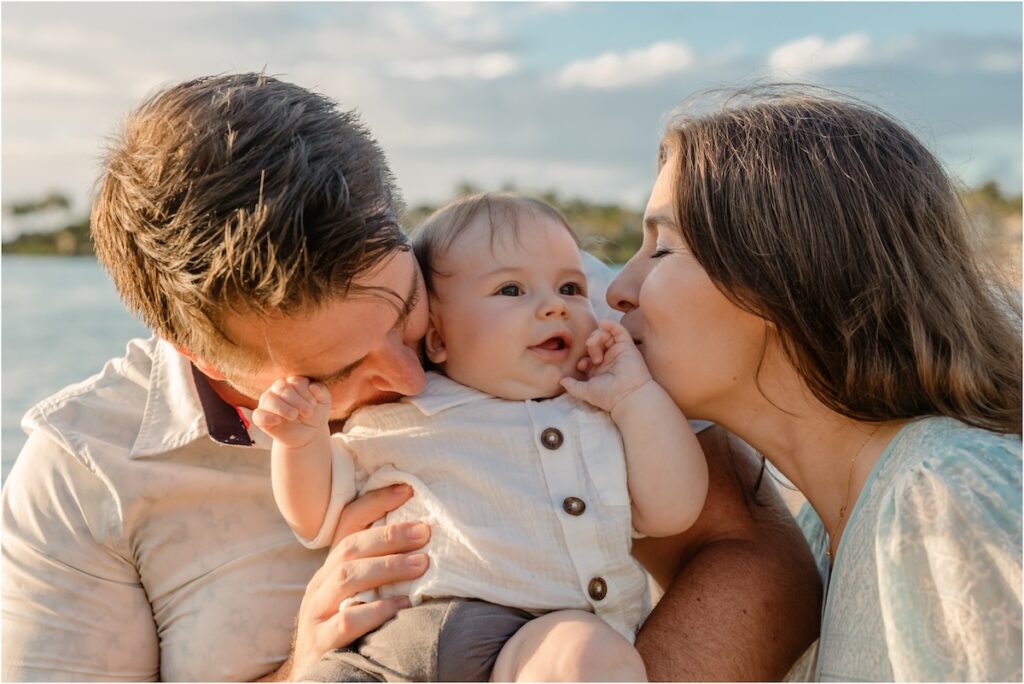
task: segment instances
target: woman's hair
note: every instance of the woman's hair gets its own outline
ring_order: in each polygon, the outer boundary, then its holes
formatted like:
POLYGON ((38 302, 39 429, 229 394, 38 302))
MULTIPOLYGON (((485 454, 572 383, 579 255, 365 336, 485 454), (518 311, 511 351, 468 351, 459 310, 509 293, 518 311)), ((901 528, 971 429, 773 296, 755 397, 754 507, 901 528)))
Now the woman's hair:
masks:
POLYGON ((733 92, 716 111, 692 115, 681 109, 671 120, 662 145, 660 165, 672 158, 676 178, 675 215, 685 243, 719 289, 737 305, 768 320, 775 328, 785 353, 817 398, 834 411, 858 420, 881 421, 938 414, 1001 433, 1021 433, 1021 315, 1019 294, 998 277, 987 278, 967 233, 967 219, 955 188, 934 156, 907 130, 876 109, 833 92, 804 86, 770 85, 733 92))
POLYGON ((579 247, 580 240, 562 213, 555 207, 541 200, 517 193, 503 192, 493 192, 469 195, 450 202, 432 213, 420 227, 415 230, 412 236, 413 249, 424 276, 428 292, 436 297, 435 279, 447 276, 437 268, 437 261, 479 216, 486 214, 492 243, 498 234, 509 233, 515 241, 521 240, 520 219, 524 213, 537 217, 547 217, 562 225, 579 247))

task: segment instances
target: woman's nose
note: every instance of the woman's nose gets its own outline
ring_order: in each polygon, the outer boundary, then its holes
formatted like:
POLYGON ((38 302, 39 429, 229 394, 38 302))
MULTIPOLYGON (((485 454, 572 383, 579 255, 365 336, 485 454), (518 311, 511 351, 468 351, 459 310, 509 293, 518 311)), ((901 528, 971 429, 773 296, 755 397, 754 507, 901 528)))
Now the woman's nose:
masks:
POLYGON ((635 263, 636 255, 623 268, 609 286, 606 293, 606 302, 614 309, 625 313, 637 308, 637 295, 639 291, 639 285, 642 281, 642 276, 638 267, 635 263))

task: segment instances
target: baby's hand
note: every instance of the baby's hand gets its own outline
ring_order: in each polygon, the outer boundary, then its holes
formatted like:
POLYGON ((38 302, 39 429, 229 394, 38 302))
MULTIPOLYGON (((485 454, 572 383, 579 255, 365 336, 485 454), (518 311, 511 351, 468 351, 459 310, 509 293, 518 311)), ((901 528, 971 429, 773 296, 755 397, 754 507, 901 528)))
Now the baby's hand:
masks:
POLYGON ((577 369, 586 374, 588 379, 584 381, 566 377, 560 383, 572 395, 610 413, 621 400, 651 380, 651 376, 643 358, 626 329, 618 323, 603 319, 586 342, 587 354, 578 362, 577 369))
POLYGON ((261 395, 258 408, 253 411, 252 418, 254 423, 281 445, 290 448, 301 448, 306 446, 321 432, 327 429, 331 403, 330 393, 323 385, 311 382, 306 378, 293 376, 278 380, 261 395))

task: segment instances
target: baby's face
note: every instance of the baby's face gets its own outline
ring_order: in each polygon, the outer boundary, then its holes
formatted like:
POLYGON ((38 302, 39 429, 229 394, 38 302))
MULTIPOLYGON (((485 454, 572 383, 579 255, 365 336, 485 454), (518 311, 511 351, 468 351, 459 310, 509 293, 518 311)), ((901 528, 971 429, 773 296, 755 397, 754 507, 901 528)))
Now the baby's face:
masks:
POLYGON ((475 220, 436 263, 436 270, 445 275, 436 278, 437 297, 430 300, 432 326, 426 340, 427 355, 454 380, 500 398, 522 400, 555 396, 563 391, 558 382, 565 376, 580 377, 575 365, 585 352, 585 341, 596 326, 595 314, 588 298, 579 249, 565 227, 549 217, 523 212, 520 218, 518 242, 511 230, 496 230, 493 237, 486 215, 475 220))

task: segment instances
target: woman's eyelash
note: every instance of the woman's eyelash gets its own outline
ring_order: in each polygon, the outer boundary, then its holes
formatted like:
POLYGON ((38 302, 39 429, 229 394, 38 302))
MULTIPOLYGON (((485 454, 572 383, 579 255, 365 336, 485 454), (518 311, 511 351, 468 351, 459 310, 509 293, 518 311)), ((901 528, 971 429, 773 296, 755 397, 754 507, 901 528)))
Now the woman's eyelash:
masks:
POLYGON ((671 254, 672 250, 665 248, 656 248, 654 252, 651 254, 651 258, 659 258, 671 254))

